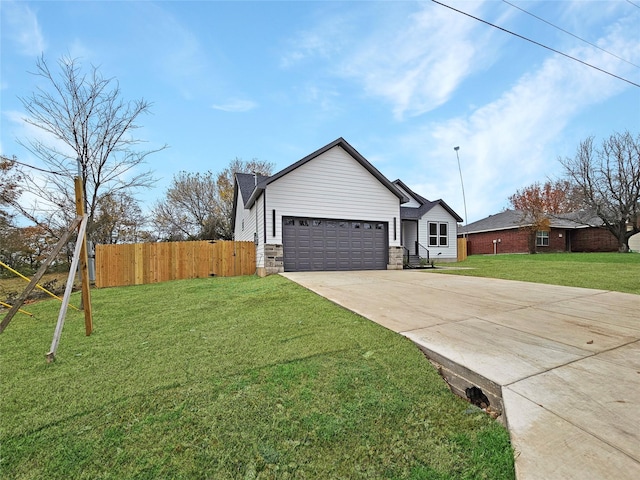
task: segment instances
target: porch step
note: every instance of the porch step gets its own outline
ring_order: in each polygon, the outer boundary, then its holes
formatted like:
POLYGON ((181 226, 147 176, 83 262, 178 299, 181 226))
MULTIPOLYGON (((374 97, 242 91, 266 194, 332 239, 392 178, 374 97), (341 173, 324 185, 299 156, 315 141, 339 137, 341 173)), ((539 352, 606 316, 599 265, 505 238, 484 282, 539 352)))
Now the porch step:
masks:
POLYGON ((421 257, 418 255, 409 255, 407 261, 406 268, 432 268, 430 262, 425 262, 427 263, 423 265, 421 262, 421 257))

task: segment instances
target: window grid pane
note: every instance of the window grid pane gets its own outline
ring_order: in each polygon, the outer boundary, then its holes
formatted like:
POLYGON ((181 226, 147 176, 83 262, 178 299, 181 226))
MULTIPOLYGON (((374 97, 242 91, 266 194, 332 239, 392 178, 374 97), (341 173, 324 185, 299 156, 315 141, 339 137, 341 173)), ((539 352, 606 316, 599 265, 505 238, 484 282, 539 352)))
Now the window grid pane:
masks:
POLYGON ((549 233, 551 232, 545 231, 537 231, 536 234, 536 246, 549 246, 549 233))

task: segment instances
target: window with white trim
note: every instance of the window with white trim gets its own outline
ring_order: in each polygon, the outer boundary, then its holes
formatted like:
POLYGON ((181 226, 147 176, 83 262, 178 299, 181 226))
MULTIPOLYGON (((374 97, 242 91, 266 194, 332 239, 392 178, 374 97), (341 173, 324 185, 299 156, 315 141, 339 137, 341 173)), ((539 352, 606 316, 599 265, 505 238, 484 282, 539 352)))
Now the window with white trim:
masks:
POLYGON ((448 223, 428 222, 428 233, 429 231, 428 240, 429 246, 436 247, 444 247, 448 246, 448 223))
POLYGON ((536 246, 549 246, 549 231, 537 231, 536 234, 536 246))

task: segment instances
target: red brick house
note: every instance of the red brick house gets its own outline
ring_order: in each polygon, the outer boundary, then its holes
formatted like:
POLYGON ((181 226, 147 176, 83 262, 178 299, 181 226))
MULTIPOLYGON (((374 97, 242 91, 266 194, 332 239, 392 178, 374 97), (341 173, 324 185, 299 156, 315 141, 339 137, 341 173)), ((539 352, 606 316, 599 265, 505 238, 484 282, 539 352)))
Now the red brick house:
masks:
POLYGON ((551 218, 549 229, 535 232, 535 241, 533 237, 533 233, 520 211, 506 210, 502 212, 458 228, 458 237, 467 237, 467 254, 529 253, 534 250, 541 253, 546 252, 614 252, 618 250, 617 239, 607 230, 601 227, 602 221, 596 218, 583 223, 566 218, 551 218))

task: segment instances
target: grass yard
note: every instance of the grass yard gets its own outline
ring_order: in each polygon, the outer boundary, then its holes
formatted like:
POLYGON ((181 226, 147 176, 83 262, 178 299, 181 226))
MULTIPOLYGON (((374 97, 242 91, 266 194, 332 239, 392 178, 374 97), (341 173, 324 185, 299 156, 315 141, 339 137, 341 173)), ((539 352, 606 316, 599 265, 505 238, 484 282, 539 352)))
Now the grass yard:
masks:
POLYGON ((617 253, 547 253, 531 255, 523 254, 477 255, 469 256, 465 261, 441 266, 467 267, 469 269, 457 270, 433 270, 440 273, 494 278, 598 289, 640 294, 640 254, 636 253, 621 254, 617 253))
POLYGON ((280 276, 199 279, 92 291, 95 333, 85 338, 83 315, 70 309, 54 364, 45 364, 59 308, 57 300, 46 300, 28 306, 36 319, 18 315, 0 337, 0 473, 2 478, 95 479, 360 479, 514 479, 513 455, 506 430, 481 411, 451 394, 432 366, 410 341, 343 309, 280 276))

